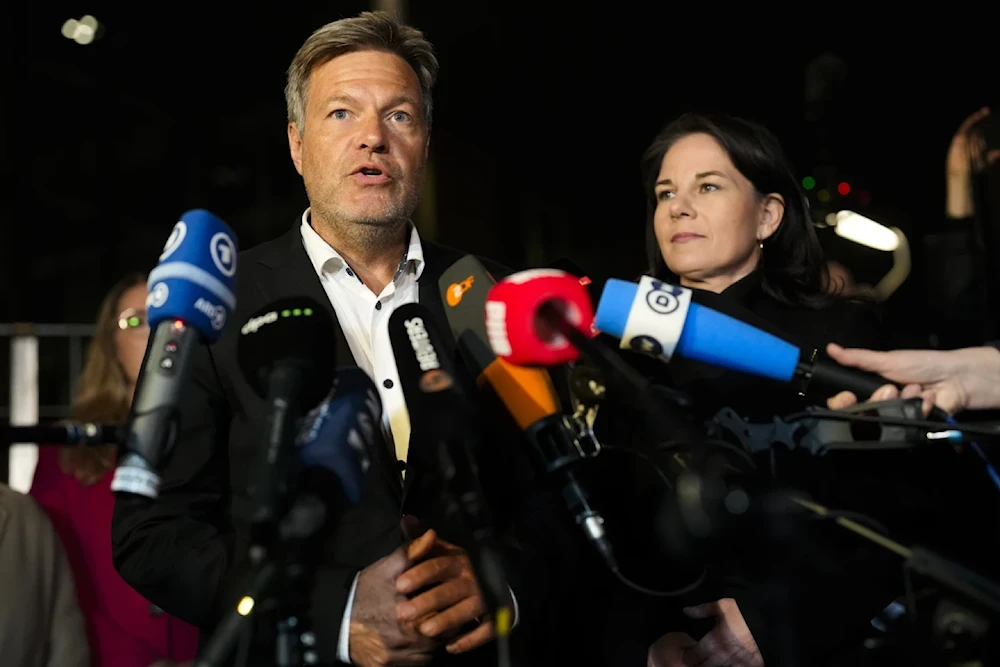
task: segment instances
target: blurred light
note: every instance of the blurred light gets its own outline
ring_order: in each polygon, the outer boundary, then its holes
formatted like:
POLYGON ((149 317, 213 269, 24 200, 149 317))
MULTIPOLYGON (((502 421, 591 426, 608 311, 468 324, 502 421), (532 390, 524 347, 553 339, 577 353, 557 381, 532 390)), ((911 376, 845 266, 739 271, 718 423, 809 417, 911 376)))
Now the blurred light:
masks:
POLYGON ((862 206, 867 206, 871 201, 871 196, 869 192, 865 191, 859 191, 859 200, 862 206))
POLYGON ((837 223, 835 227, 835 233, 839 236, 865 246, 884 251, 894 251, 899 245, 899 238, 894 231, 870 219, 848 210, 844 210, 837 213, 837 223))
POLYGON ((806 176, 802 181, 802 185, 805 190, 811 190, 815 187, 816 183, 815 179, 810 176, 806 176))
POLYGON ((100 23, 91 15, 85 15, 79 19, 69 19, 63 24, 61 32, 63 36, 76 42, 81 45, 86 45, 91 43, 96 39, 100 23))
POLYGON ((828 227, 835 227, 837 223, 837 218, 836 214, 831 212, 825 216, 825 222, 828 227))
POLYGON ((851 190, 850 185, 846 182, 842 182, 837 185, 837 190, 840 195, 845 196, 849 194, 851 190))
POLYGON ((818 200, 822 203, 828 202, 830 198, 830 194, 827 190, 823 189, 818 192, 817 195, 818 200))
POLYGON ((255 605, 255 602, 253 598, 245 595, 239 602, 237 606, 237 610, 240 615, 245 616, 250 614, 255 605))

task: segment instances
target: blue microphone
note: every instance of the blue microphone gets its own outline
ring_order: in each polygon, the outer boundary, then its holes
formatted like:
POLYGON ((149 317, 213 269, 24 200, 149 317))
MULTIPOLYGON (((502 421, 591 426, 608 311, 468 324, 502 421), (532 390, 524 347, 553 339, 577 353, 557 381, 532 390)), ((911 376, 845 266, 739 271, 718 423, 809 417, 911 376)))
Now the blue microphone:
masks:
POLYGON ((826 362, 801 359, 802 351, 798 346, 740 320, 692 301, 692 291, 645 276, 637 283, 613 279, 608 280, 597 306, 594 323, 597 330, 621 339, 621 347, 669 361, 673 355, 722 368, 785 382, 798 378, 808 382, 817 382, 837 391, 848 390, 859 396, 868 396, 889 381, 877 376, 826 362))
POLYGON ((307 414, 297 436, 298 461, 303 470, 321 470, 332 474, 336 482, 336 504, 341 508, 353 505, 361 500, 365 476, 370 466, 372 448, 385 445, 381 429, 382 407, 378 392, 371 378, 357 366, 337 369, 331 392, 321 403, 307 414))
POLYGON ((234 291, 238 249, 233 232, 222 220, 205 210, 193 210, 184 214, 174 227, 148 280, 147 319, 154 332, 139 379, 129 418, 123 456, 116 470, 111 490, 157 498, 160 481, 159 472, 172 451, 178 431, 177 408, 179 397, 190 369, 193 348, 199 340, 212 344, 218 339, 236 303, 234 291))

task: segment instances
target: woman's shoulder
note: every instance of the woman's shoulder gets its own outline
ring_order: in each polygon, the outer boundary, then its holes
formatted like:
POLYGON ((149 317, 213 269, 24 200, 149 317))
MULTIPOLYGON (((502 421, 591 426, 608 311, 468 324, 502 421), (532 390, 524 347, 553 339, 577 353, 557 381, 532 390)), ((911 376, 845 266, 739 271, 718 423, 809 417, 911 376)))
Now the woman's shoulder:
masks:
POLYGON ((856 347, 880 349, 885 346, 885 329, 881 307, 877 302, 841 297, 835 297, 820 308, 815 310, 813 315, 816 347, 825 348, 826 344, 833 342, 846 347, 856 347))
POLYGON ((880 307, 876 302, 838 297, 834 297, 814 307, 781 305, 772 302, 767 309, 771 312, 759 313, 797 338, 800 345, 822 348, 831 342, 850 347, 880 348, 884 346, 884 324, 880 307))

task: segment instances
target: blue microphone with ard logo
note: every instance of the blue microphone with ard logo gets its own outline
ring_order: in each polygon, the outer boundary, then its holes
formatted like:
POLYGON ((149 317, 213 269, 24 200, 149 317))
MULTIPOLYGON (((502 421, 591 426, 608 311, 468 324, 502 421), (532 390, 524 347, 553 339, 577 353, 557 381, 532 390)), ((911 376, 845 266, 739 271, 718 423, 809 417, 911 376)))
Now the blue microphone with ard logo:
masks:
POLYGON ((132 405, 122 457, 111 486, 112 491, 157 498, 160 481, 159 472, 172 451, 178 431, 178 400, 190 368, 192 351, 198 340, 213 344, 218 339, 236 303, 234 291, 238 248, 233 232, 222 220, 207 211, 198 209, 185 213, 175 225, 148 280, 147 321, 154 331, 132 405))

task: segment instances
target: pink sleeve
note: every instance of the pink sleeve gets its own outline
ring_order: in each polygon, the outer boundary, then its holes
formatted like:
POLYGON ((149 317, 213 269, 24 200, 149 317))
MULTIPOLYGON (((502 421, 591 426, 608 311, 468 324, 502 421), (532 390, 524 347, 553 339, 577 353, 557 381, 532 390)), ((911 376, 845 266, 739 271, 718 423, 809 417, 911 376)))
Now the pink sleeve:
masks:
POLYGON ((65 484, 68 478, 62 471, 59 465, 59 447, 39 446, 39 456, 29 494, 50 514, 54 512, 66 512, 66 503, 65 484))

